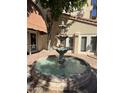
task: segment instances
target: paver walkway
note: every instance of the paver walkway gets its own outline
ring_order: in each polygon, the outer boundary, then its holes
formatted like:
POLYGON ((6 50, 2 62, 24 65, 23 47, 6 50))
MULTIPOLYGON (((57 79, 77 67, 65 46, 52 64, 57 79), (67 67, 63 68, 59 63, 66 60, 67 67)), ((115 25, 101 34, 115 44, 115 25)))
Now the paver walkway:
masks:
MULTIPOLYGON (((27 65, 31 65, 33 62, 42 57, 47 57, 49 55, 59 55, 55 50, 51 50, 47 51, 48 50, 43 50, 37 53, 31 54, 33 55, 28 55, 27 58, 27 65)), ((96 56, 92 55, 82 54, 84 53, 75 54, 71 52, 67 52, 66 54, 65 52, 65 55, 69 55, 74 56, 80 58, 84 60, 91 65, 92 68, 96 69, 97 67, 97 60, 96 56)))

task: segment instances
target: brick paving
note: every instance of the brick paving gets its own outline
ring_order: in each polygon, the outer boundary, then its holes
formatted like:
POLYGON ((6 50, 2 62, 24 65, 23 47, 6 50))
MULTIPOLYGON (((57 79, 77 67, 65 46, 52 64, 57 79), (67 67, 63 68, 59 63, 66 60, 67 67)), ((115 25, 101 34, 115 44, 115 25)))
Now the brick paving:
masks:
MULTIPOLYGON (((92 55, 93 54, 81 53, 75 54, 71 52, 67 52, 66 54, 65 52, 65 55, 69 55, 74 56, 80 58, 84 60, 88 63, 89 63, 92 68, 97 69, 97 60, 96 56, 92 55)), ((50 55, 58 55, 58 54, 55 50, 51 50, 47 51, 48 50, 43 50, 37 53, 31 54, 33 55, 28 55, 27 58, 27 65, 31 65, 33 62, 42 57, 46 57, 50 55)))

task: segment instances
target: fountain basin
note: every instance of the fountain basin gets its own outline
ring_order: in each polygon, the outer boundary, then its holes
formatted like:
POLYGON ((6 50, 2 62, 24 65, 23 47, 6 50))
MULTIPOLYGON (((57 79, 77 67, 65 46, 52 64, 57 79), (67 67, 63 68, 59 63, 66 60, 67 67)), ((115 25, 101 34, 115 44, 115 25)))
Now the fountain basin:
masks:
POLYGON ((68 47, 61 47, 59 48, 55 48, 56 51, 61 55, 62 54, 63 55, 69 50, 71 49, 68 47))
POLYGON ((65 34, 63 35, 56 35, 58 39, 62 42, 62 41, 67 40, 65 39, 69 37, 65 34))
MULTIPOLYGON (((89 64, 88 64, 83 60, 75 57, 69 56, 65 56, 65 61, 63 65, 62 63, 62 65, 57 62, 58 57, 53 55, 45 59, 46 58, 41 58, 38 60, 37 61, 35 65, 34 64, 34 69, 32 71, 32 75, 34 78, 38 78, 39 79, 39 83, 37 83, 41 85, 44 90, 44 87, 48 89, 48 90, 61 91, 61 92, 67 90, 74 90, 83 86, 87 86, 87 85, 90 80, 91 74, 91 70, 89 64)), ((59 93, 58 91, 57 93, 59 93)))

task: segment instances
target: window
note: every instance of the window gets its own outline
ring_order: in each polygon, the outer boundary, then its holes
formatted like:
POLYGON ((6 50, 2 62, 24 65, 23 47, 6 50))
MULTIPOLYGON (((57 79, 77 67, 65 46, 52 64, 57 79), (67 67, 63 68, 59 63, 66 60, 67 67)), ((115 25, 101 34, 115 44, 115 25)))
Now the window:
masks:
POLYGON ((87 37, 82 37, 81 40, 81 51, 86 51, 86 47, 87 37))
POLYGON ((95 52, 96 52, 97 46, 97 37, 93 37, 91 38, 91 42, 92 50, 90 51, 95 52))
POLYGON ((36 34, 35 33, 31 33, 30 35, 31 39, 31 48, 32 52, 34 50, 36 50, 36 34))

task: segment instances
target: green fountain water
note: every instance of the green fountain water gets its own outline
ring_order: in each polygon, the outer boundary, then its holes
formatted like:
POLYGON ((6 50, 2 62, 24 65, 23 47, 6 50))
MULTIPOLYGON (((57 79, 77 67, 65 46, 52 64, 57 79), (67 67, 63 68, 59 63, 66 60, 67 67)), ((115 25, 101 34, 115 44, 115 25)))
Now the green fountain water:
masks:
POLYGON ((62 65, 57 62, 57 57, 53 56, 55 57, 51 57, 47 59, 44 59, 42 58, 38 60, 35 67, 39 73, 41 73, 45 75, 50 75, 61 76, 68 77, 72 75, 77 74, 83 73, 86 69, 86 64, 83 65, 83 62, 79 60, 75 59, 77 58, 71 57, 65 57, 65 61, 63 65, 62 63, 62 65))

